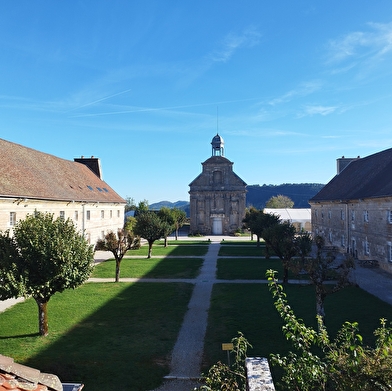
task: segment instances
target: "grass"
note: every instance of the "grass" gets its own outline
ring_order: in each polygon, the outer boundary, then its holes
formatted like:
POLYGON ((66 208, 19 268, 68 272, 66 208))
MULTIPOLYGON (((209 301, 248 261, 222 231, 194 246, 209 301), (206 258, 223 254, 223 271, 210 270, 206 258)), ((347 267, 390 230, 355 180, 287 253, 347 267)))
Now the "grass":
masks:
POLYGON ((230 245, 226 246, 226 245, 220 247, 219 254, 219 256, 251 256, 260 257, 264 256, 265 247, 261 245, 260 247, 256 247, 256 245, 254 242, 253 246, 245 245, 240 245, 240 244, 236 246, 230 245))
MULTIPOLYGON (((200 258, 144 258, 123 258, 120 268, 120 278, 189 278, 195 278, 198 274, 200 268, 204 259, 200 258)), ((95 267, 92 277, 101 278, 114 278, 115 272, 115 263, 114 259, 110 259, 95 266, 95 267)))
MULTIPOLYGON (((262 258, 244 258, 237 257, 233 258, 219 258, 217 264, 217 278, 226 280, 243 279, 256 280, 254 279, 265 280, 266 278, 266 271, 270 269, 274 270, 278 272, 277 276, 281 278, 283 275, 283 265, 281 260, 277 258, 272 258, 268 259, 262 258)), ((299 279, 308 280, 308 275, 298 275, 289 270, 289 279, 299 279)))
MULTIPOLYGON (((206 337, 205 341, 204 362, 205 370, 213 363, 217 361, 227 362, 227 353, 221 350, 221 343, 229 342, 240 330, 254 347, 248 351, 248 356, 257 356, 268 357, 272 353, 286 354, 291 347, 282 335, 282 328, 283 324, 274 307, 272 297, 266 285, 260 284, 215 284, 213 290, 206 337)), ((374 341, 373 332, 379 325, 379 319, 383 317, 392 320, 392 307, 357 287, 351 287, 326 297, 326 323, 329 334, 333 337, 345 321, 359 321, 360 334, 364 336, 364 344, 370 344, 374 341)), ((285 289, 289 303, 298 317, 303 319, 307 325, 316 327, 315 312, 315 295, 313 286, 288 285, 285 289)), ((273 369, 274 377, 279 372, 273 369)))
POLYGON ((39 369, 44 372, 57 374, 62 381, 82 381, 88 390, 100 390, 127 389, 144 391, 156 388, 162 381, 162 377, 169 372, 169 355, 173 347, 189 301, 193 286, 189 284, 151 283, 127 284, 100 283, 96 284, 86 284, 75 290, 54 295, 48 304, 49 320, 49 337, 43 338, 37 335, 37 308, 35 302, 31 299, 4 312, 0 317, 0 354, 12 356, 16 361, 39 369))
MULTIPOLYGON (((192 293, 193 285, 182 283, 156 283, 105 283, 85 284, 77 289, 54 295, 48 304, 49 318, 49 337, 43 338, 37 335, 38 327, 37 306, 33 300, 28 300, 0 314, 0 353, 11 356, 17 361, 49 373, 56 373, 62 381, 82 381, 86 389, 103 391, 116 389, 151 390, 161 385, 163 376, 169 372, 169 356, 173 347, 192 293)), ((220 283, 214 285, 205 344, 204 368, 219 360, 227 362, 227 354, 221 350, 221 343, 229 342, 240 330, 254 347, 249 351, 249 355, 268 357, 272 353, 286 353, 290 347, 282 334, 282 322, 273 305, 273 300, 266 284, 232 284, 220 283)), ((392 321, 392 307, 358 288, 351 287, 326 297, 326 325, 331 335, 335 334, 344 321, 358 321, 366 344, 373 340, 372 332, 379 326, 379 318, 384 317, 392 321)), ((201 261, 196 253, 200 248, 207 252, 208 245, 182 244, 175 243, 169 250, 181 248, 190 258, 136 258, 123 259, 120 276, 192 278, 200 267, 201 261)), ((265 270, 271 268, 280 271, 281 262, 275 259, 269 260, 238 257, 218 260, 218 277, 227 279, 238 278, 249 279, 264 278, 265 270)), ((316 326, 314 287, 288 285, 286 289, 288 301, 298 316, 309 325, 316 326)), ((114 261, 106 261, 95 268, 94 275, 114 277, 114 261)), ((220 247, 231 249, 254 250, 248 245, 220 247)), ((156 251, 169 251, 159 244, 156 251)))
MULTIPOLYGON (((152 256, 191 256, 195 257, 199 256, 203 256, 207 253, 208 249, 209 242, 206 241, 201 244, 199 242, 188 244, 186 246, 186 242, 181 243, 177 241, 175 244, 169 241, 168 246, 164 248, 163 242, 159 241, 154 244, 152 250, 152 256)), ((147 257, 148 253, 148 245, 144 244, 140 249, 136 250, 131 250, 127 252, 127 256, 143 256, 147 257)))
POLYGON ((217 278, 220 279, 230 280, 237 279, 249 279, 253 280, 258 279, 262 280, 266 279, 265 274, 268 269, 272 269, 277 271, 281 276, 283 272, 282 262, 278 259, 252 258, 219 258, 217 264, 217 278))

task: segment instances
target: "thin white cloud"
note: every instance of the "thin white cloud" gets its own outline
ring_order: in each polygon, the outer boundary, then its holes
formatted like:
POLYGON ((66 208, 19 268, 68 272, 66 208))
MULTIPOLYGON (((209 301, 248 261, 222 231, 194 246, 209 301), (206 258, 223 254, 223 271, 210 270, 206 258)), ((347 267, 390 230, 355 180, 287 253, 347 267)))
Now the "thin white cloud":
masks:
POLYGON ((392 22, 387 24, 377 23, 368 23, 370 30, 366 31, 360 31, 352 32, 335 40, 331 40, 328 44, 328 58, 327 63, 334 64, 340 64, 349 61, 352 65, 345 65, 345 68, 349 68, 357 62, 380 60, 387 54, 392 51, 392 22))
POLYGON ((290 101, 295 98, 302 97, 309 95, 319 90, 322 86, 322 82, 318 80, 314 80, 312 81, 304 82, 295 89, 291 90, 276 98, 271 99, 268 103, 269 105, 274 106, 279 104, 286 103, 290 101))
POLYGON ((305 107, 302 113, 298 115, 299 118, 307 116, 320 115, 325 116, 333 113, 339 108, 336 106, 330 106, 314 105, 310 105, 305 107))
POLYGON ((230 33, 224 38, 222 47, 215 51, 210 54, 209 57, 212 62, 227 62, 234 54, 237 50, 243 47, 252 47, 258 44, 262 35, 254 27, 250 27, 242 32, 241 34, 230 33))

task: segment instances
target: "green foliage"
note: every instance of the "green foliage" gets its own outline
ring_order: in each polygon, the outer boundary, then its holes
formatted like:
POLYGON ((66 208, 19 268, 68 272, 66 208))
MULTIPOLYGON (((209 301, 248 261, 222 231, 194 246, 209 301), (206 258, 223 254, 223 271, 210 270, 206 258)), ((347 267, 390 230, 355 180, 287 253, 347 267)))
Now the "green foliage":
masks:
POLYGON ((85 282, 91 274, 93 266, 93 249, 79 233, 71 220, 64 220, 60 218, 54 219, 52 214, 37 212, 33 215, 28 215, 25 219, 18 222, 14 229, 14 238, 6 240, 3 236, 2 243, 8 250, 2 250, 2 258, 7 259, 11 254, 14 258, 13 262, 5 261, 2 265, 9 266, 8 272, 3 270, 2 274, 8 275, 7 282, 11 282, 11 288, 8 294, 30 296, 35 299, 39 308, 39 325, 41 335, 46 335, 48 331, 46 306, 51 296, 58 292, 62 292, 66 289, 73 289, 85 282), (16 273, 13 282, 9 277, 9 272, 16 273))
POLYGON ((20 220, 14 228, 14 239, 20 255, 18 261, 21 262, 20 269, 23 279, 24 295, 47 300, 55 293, 75 288, 87 280, 91 273, 93 260, 93 249, 78 231, 70 219, 64 220, 60 218, 54 219, 52 214, 37 212, 33 215, 28 215, 24 220, 20 220))
POLYGON ((305 325, 303 321, 297 318, 287 301, 282 286, 277 283, 274 271, 269 270, 267 274, 270 290, 275 300, 275 307, 284 322, 283 332, 287 340, 291 342, 294 349, 285 356, 271 355, 272 363, 283 368, 284 374, 281 380, 287 389, 300 391, 323 390, 346 391, 362 390, 367 391, 383 391, 390 390, 392 386, 392 328, 386 326, 386 320, 381 318, 381 325, 374 333, 376 337, 375 347, 363 346, 362 337, 359 333, 357 323, 345 322, 338 333, 335 340, 331 341, 326 329, 318 316, 318 331, 305 325))
POLYGON ((266 208, 273 208, 277 209, 282 208, 293 208, 294 204, 294 203, 289 197, 282 195, 278 195, 270 198, 266 203, 266 208))
POLYGON ((231 352, 234 356, 234 361, 230 366, 221 362, 212 365, 208 372, 200 381, 205 384, 196 390, 201 391, 218 391, 222 390, 227 391, 246 391, 246 384, 245 361, 248 347, 252 347, 240 331, 238 333, 238 337, 232 338, 233 349, 231 352))
POLYGON ((252 207, 246 211, 245 217, 243 220, 245 227, 249 229, 251 232, 257 236, 257 245, 259 248, 260 242, 260 238, 263 237, 263 234, 266 229, 275 225, 279 223, 279 217, 275 215, 269 214, 265 214, 262 210, 258 210, 252 207))
POLYGON ((167 227, 167 223, 163 221, 155 212, 149 211, 145 211, 136 216, 136 223, 134 227, 134 233, 139 236, 147 240, 149 245, 148 258, 151 258, 152 248, 153 243, 164 235, 164 232, 167 227))
POLYGON ((284 269, 283 282, 286 283, 288 282, 288 271, 290 264, 291 258, 299 253, 298 248, 296 241, 296 228, 290 223, 286 221, 280 223, 272 225, 263 231, 263 237, 266 243, 282 261, 284 269))
POLYGON ((20 262, 18 262, 19 256, 18 250, 15 242, 9 235, 8 231, 4 233, 0 233, 0 300, 4 300, 9 298, 18 297, 23 290, 23 281, 21 273, 19 269, 20 265, 20 262))

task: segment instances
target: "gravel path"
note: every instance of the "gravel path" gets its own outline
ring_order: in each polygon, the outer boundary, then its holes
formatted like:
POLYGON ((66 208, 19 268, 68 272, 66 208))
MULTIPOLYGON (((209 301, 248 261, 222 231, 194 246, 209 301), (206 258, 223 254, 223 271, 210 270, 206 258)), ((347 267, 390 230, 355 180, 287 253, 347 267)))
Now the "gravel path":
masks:
POLYGON ((203 354, 204 340, 207 324, 208 313, 212 289, 215 279, 217 259, 220 246, 220 242, 212 242, 206 255, 199 275, 196 280, 195 286, 193 292, 177 341, 172 352, 171 369, 169 375, 165 377, 166 381, 155 391, 191 391, 197 384, 197 380, 200 376, 201 365, 203 354))

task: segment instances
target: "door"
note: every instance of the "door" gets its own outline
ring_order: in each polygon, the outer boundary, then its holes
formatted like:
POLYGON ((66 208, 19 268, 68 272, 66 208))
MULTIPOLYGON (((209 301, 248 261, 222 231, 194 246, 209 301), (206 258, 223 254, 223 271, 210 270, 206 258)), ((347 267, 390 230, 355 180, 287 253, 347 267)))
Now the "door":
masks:
POLYGON ((222 227, 222 218, 218 217, 214 218, 213 219, 212 230, 212 234, 215 235, 222 235, 223 230, 222 227))

